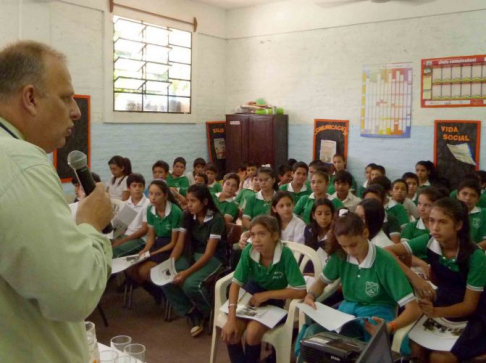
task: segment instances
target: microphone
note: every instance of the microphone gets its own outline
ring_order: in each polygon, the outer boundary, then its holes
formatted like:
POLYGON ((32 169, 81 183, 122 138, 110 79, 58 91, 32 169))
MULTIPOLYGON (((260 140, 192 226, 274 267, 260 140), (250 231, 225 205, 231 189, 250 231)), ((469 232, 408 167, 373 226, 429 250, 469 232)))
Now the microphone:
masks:
MULTIPOLYGON (((95 188, 96 184, 89 169, 87 165, 87 156, 83 152, 76 150, 69 152, 67 159, 68 164, 74 171, 87 197, 95 188)), ((113 227, 111 221, 102 231, 103 234, 107 234, 113 231, 113 227)))

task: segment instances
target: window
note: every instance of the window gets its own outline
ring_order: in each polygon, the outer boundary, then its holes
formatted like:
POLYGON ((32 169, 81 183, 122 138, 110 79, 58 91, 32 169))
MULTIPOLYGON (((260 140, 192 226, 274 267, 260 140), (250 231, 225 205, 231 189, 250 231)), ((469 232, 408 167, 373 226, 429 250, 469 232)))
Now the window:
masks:
POLYGON ((114 16, 114 110, 130 112, 187 113, 191 113, 192 33, 171 28, 152 25, 142 22, 114 16))

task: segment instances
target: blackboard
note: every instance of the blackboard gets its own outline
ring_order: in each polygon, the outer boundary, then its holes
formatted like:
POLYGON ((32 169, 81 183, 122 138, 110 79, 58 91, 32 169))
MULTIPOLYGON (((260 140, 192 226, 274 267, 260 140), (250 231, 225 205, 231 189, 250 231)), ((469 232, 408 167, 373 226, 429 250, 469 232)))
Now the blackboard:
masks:
POLYGON ((71 182, 73 175, 73 171, 67 163, 67 157, 70 152, 74 150, 79 150, 86 154, 88 158, 88 166, 90 166, 90 95, 75 95, 74 98, 81 112, 81 118, 74 122, 74 127, 72 135, 66 139, 66 143, 63 147, 55 151, 53 157, 54 165, 60 178, 63 183, 71 182))
POLYGON ((225 121, 207 121, 206 124, 208 147, 209 157, 211 162, 217 166, 218 170, 218 174, 217 179, 221 180, 224 176, 226 168, 226 160, 225 129, 225 121))
POLYGON ((346 161, 347 157, 347 148, 349 128, 349 121, 341 120, 335 120, 315 119, 314 124, 313 151, 313 159, 319 159, 326 163, 332 163, 332 157, 337 153, 343 155, 346 161))
POLYGON ((434 160, 439 176, 447 178, 451 184, 451 188, 456 189, 463 178, 466 174, 473 173, 479 169, 480 141, 480 121, 437 120, 435 121, 434 160), (463 153, 459 155, 455 149, 456 146, 462 148, 463 153), (456 156, 452 153, 456 151, 456 156))

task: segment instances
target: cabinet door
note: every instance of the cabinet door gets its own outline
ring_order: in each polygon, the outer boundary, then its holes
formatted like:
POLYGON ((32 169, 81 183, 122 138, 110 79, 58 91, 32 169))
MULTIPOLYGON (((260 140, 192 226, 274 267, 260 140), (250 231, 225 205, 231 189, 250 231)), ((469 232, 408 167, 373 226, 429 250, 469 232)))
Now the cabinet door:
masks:
POLYGON ((248 161, 248 115, 226 115, 226 126, 225 130, 226 134, 226 168, 227 172, 236 172, 241 163, 248 161))
POLYGON ((249 141, 248 161, 254 161, 260 164, 270 164, 275 167, 274 137, 273 122, 273 116, 267 116, 251 115, 249 122, 249 136, 248 143, 249 141))

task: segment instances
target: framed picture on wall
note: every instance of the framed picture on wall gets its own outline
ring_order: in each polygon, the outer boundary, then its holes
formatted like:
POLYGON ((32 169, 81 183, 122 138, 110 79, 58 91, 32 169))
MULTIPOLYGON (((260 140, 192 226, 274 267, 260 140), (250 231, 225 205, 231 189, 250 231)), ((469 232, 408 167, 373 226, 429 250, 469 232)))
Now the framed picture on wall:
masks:
POLYGON ((347 161, 348 136, 349 130, 349 120, 339 120, 315 119, 314 122, 313 151, 313 160, 319 159, 326 163, 332 163, 333 156, 337 153, 344 155, 344 157, 347 161))

